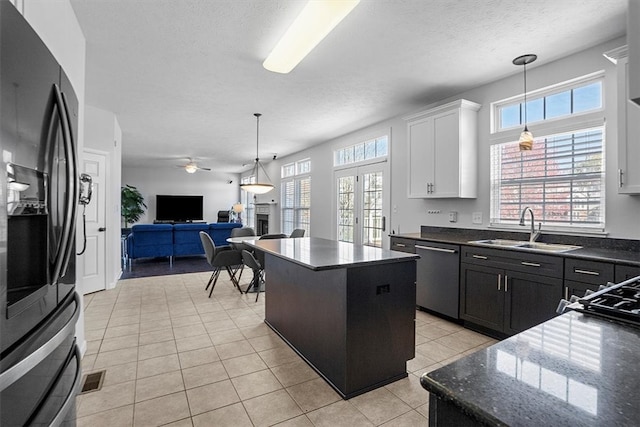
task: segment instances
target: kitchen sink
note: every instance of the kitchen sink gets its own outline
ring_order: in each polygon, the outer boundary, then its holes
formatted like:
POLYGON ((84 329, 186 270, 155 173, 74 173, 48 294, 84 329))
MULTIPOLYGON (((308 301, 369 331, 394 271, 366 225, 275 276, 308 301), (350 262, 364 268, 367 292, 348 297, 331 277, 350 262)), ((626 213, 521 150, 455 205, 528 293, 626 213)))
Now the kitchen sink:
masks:
POLYGON ((571 245, 548 243, 510 240, 496 239, 492 239, 488 240, 484 240, 470 241, 469 243, 493 247, 503 247, 536 251, 559 253, 560 252, 566 252, 582 248, 579 246, 571 245))
POLYGON ((481 245, 493 246, 514 247, 529 243, 525 241, 505 240, 503 239, 493 239, 489 240, 481 240, 468 242, 481 245))
POLYGON ((535 242, 529 243, 529 242, 522 245, 517 246, 518 248, 538 250, 550 252, 565 252, 573 250, 580 249, 582 246, 569 245, 561 244, 543 243, 535 242))

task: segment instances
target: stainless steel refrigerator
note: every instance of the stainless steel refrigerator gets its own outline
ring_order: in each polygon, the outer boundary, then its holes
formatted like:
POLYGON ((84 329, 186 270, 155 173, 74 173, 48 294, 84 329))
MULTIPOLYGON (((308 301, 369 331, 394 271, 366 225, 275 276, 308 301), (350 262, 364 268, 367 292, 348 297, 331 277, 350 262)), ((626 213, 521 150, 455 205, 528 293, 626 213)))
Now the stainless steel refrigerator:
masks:
POLYGON ((77 133, 77 99, 66 75, 43 42, 10 2, 0 0, 0 78, 1 82, 0 185, 0 426, 75 424, 75 398, 81 375, 79 350, 75 340, 75 326, 80 310, 80 300, 75 288, 75 229, 79 192, 75 137, 77 133))

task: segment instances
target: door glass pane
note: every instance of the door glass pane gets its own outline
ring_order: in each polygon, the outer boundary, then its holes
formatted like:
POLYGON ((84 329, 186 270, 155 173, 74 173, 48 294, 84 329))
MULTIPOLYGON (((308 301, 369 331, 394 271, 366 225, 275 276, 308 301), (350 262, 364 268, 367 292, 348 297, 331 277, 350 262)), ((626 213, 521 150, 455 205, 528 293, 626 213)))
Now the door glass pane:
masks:
POLYGON ((338 216, 337 223, 338 230, 337 231, 338 241, 348 242, 353 243, 354 233, 355 185, 355 178, 352 176, 338 178, 337 183, 338 216))
POLYGON ((363 244, 369 246, 382 247, 383 209, 382 197, 383 191, 383 172, 363 174, 363 244))

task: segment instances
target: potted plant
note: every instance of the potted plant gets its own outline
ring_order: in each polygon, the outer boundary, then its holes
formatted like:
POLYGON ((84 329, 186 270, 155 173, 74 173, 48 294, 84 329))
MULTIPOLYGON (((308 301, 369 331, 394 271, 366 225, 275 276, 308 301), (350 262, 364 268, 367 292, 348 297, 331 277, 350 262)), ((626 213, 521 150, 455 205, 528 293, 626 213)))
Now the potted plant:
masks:
POLYGON ((138 221, 144 213, 147 206, 144 202, 144 198, 135 186, 127 185, 121 188, 121 215, 124 221, 125 228, 122 230, 123 234, 128 234, 129 228, 128 230, 129 224, 138 221))

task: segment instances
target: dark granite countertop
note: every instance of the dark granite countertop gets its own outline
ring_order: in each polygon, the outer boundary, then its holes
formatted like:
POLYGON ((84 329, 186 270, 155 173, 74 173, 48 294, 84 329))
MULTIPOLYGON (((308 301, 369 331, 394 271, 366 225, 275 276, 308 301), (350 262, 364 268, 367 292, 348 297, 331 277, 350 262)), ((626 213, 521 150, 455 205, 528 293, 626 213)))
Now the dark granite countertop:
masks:
MULTIPOLYGON (((540 242, 568 244, 582 246, 582 248, 566 252, 555 253, 543 252, 545 254, 570 258, 575 258, 622 263, 630 265, 640 266, 640 241, 636 240, 615 239, 547 234, 543 234, 536 240, 540 242)), ((422 226, 420 233, 412 233, 392 235, 392 237, 396 237, 453 244, 475 245, 470 241, 490 239, 529 240, 529 233, 512 232, 489 230, 464 229, 422 226)), ((532 252, 527 249, 497 247, 494 249, 509 250, 518 250, 526 252, 532 252)))
POLYGON ((257 240, 246 240, 245 243, 258 249, 293 262, 313 270, 323 270, 358 266, 376 263, 390 263, 406 261, 419 258, 419 255, 398 252, 389 250, 319 238, 296 238, 257 240))
POLYGON ((640 329, 576 312, 569 312, 422 376, 421 383, 425 389, 454 404, 469 416, 489 425, 550 426, 590 426, 637 425, 640 418, 640 406, 637 399, 640 394, 640 329))

